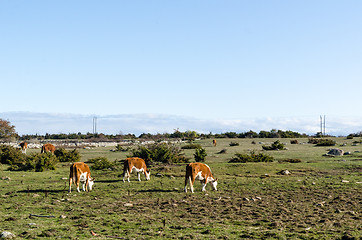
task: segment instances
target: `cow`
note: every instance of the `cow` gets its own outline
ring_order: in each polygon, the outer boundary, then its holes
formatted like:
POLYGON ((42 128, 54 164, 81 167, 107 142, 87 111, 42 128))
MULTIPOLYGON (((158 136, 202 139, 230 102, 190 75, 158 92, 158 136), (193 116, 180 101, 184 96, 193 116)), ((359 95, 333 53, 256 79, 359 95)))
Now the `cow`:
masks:
POLYGON ((90 169, 88 165, 82 162, 77 162, 72 164, 70 168, 69 183, 69 193, 71 192, 71 188, 72 182, 76 185, 78 193, 79 191, 80 193, 79 184, 81 181, 83 184, 83 191, 91 191, 94 184, 94 182, 95 178, 92 178, 91 175, 90 169))
POLYGON ((146 178, 146 180, 150 180, 150 171, 148 170, 144 160, 140 158, 136 157, 130 157, 132 158, 127 158, 124 162, 124 171, 123 176, 124 174, 123 181, 124 183, 126 177, 129 183, 130 181, 130 175, 134 169, 137 172, 138 176, 138 181, 141 181, 140 176, 141 173, 143 172, 146 178))
POLYGON ((213 146, 216 147, 217 143, 216 144, 216 139, 213 139, 213 146))
POLYGON ((45 144, 42 146, 41 153, 49 152, 54 153, 55 149, 55 146, 51 144, 45 144))
POLYGON ((26 142, 22 142, 18 145, 21 147, 22 152, 26 154, 26 151, 28 147, 28 143, 26 142))
POLYGON ((210 182, 213 189, 217 191, 217 179, 214 178, 211 172, 211 170, 209 166, 205 164, 197 162, 193 163, 189 163, 186 167, 185 184, 184 191, 187 192, 187 183, 191 184, 190 185, 191 191, 193 194, 194 190, 193 185, 196 179, 200 180, 202 184, 202 191, 206 191, 206 186, 208 182, 210 182))

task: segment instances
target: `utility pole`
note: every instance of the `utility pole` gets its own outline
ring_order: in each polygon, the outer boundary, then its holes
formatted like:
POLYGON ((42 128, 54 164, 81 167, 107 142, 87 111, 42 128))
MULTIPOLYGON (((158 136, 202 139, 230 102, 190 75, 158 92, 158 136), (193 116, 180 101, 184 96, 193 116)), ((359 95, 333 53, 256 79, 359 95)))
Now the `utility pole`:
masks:
POLYGON ((321 137, 325 136, 326 134, 326 117, 325 114, 323 119, 321 114, 320 116, 320 129, 321 137))
POLYGON ((97 132, 97 117, 93 117, 93 134, 96 134, 97 132))

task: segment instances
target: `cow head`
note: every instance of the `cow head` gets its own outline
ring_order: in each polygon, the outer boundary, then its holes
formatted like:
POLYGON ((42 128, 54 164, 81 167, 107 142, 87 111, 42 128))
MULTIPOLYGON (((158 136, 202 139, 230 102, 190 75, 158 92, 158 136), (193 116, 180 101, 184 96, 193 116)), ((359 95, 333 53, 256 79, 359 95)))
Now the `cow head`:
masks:
POLYGON ((150 170, 148 170, 144 172, 146 179, 146 180, 150 180, 150 170))
POLYGON ((88 190, 91 191, 94 184, 94 182, 95 178, 90 178, 88 181, 88 190))
POLYGON ((217 178, 215 179, 214 180, 210 182, 213 189, 213 190, 217 191, 217 178))

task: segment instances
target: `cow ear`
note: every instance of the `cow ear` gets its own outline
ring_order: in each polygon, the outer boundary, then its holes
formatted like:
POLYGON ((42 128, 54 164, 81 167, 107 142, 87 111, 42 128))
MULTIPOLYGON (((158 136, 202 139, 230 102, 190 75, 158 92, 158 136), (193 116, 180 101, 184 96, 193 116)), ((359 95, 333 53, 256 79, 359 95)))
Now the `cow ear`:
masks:
POLYGON ((92 178, 92 181, 95 181, 96 178, 92 178))
POLYGON ((214 179, 214 183, 215 182, 219 179, 215 178, 217 179, 214 179))

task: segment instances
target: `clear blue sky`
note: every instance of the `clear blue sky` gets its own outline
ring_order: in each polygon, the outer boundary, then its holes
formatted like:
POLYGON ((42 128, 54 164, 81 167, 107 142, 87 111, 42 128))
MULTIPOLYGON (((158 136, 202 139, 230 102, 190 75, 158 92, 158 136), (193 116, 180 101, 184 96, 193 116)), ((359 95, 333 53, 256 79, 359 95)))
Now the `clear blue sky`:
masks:
POLYGON ((362 1, 276 1, 271 0, 257 1, 194 1, 35 1, 0 0, 0 77, 1 83, 0 112, 24 111, 46 113, 71 113, 97 115, 130 114, 167 114, 211 120, 222 119, 230 120, 259 118, 302 117, 314 117, 318 120, 320 114, 335 117, 362 117, 359 105, 362 99, 362 1))

